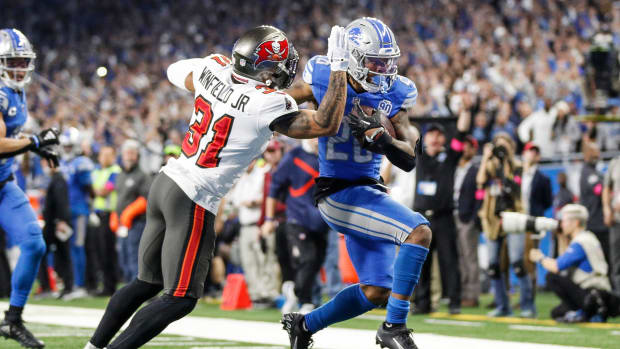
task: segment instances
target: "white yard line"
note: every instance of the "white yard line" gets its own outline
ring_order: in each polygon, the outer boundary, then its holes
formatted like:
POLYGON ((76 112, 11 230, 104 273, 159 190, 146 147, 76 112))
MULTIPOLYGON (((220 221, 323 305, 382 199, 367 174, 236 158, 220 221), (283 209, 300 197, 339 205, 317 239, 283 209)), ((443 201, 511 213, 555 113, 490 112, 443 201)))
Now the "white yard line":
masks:
MULTIPOLYGON (((167 334, 243 342, 279 345, 288 347, 288 338, 280 324, 267 322, 238 320, 189 316, 170 325, 163 333, 167 334)), ((103 310, 72 307, 34 305, 30 304, 25 309, 24 317, 26 321, 37 323, 89 328, 95 328, 103 314, 103 310)), ((575 347, 481 339, 455 337, 423 333, 415 333, 415 341, 422 348, 442 349, 465 348, 488 349, 586 349, 582 347, 575 347)), ((375 342, 375 331, 337 328, 328 328, 315 335, 315 349, 377 349, 375 342)), ((0 309, 9 307, 7 303, 0 302, 0 309)))
POLYGON ((578 331, 578 329, 574 328, 553 327, 549 326, 520 325, 516 324, 514 325, 509 325, 508 327, 509 329, 526 331, 543 332, 548 332, 569 333, 573 333, 578 331))

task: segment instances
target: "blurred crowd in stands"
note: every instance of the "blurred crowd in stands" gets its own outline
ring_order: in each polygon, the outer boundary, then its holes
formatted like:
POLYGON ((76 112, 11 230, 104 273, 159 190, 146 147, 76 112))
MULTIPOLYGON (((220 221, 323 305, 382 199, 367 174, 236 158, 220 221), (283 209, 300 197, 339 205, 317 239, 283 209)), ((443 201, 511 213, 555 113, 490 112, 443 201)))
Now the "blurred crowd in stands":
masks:
MULTIPOLYGON (((582 122, 577 117, 587 113, 588 99, 586 62, 594 34, 610 30, 614 45, 620 47, 620 3, 608 1, 483 1, 369 1, 237 1, 167 1, 23 0, 4 8, 0 16, 3 26, 19 28, 31 40, 37 53, 36 74, 27 92, 31 130, 53 126, 75 130, 77 136, 63 166, 85 172, 75 185, 89 195, 86 212, 77 212, 66 199, 67 212, 55 212, 51 222, 66 224, 48 234, 54 268, 66 288, 59 296, 69 300, 92 293, 110 295, 119 283, 136 276, 137 243, 143 227, 149 179, 169 156, 177 156, 192 109, 192 97, 171 85, 164 76, 167 66, 178 59, 230 52, 235 39, 246 29, 263 23, 283 28, 301 55, 300 70, 311 56, 326 53, 326 39, 332 24, 344 25, 361 16, 379 17, 393 29, 400 47, 399 72, 416 83, 419 96, 410 116, 422 133, 436 134, 440 147, 451 148, 453 134, 463 145, 455 156, 448 206, 456 239, 453 246, 437 246, 439 264, 458 258, 460 282, 445 282, 460 291, 443 289, 455 313, 463 306, 478 306, 483 276, 491 274, 497 316, 512 314, 504 287, 509 265, 515 272, 521 292, 521 313, 527 317, 537 316, 532 292, 534 267, 527 257, 534 244, 529 237, 504 239, 492 200, 495 177, 508 177, 518 191, 509 209, 537 216, 554 215, 567 203, 580 202, 590 214, 584 227, 593 232, 601 244, 612 283, 602 291, 620 290, 620 165, 607 163, 620 149, 620 123, 582 122), (560 187, 552 190, 550 178, 539 171, 540 159, 565 166, 566 172, 553 179, 560 187), (450 121, 429 128, 428 119, 468 118, 468 131, 457 131, 450 121), (63 241, 61 232, 80 234, 82 253, 73 251, 75 238, 63 241), (481 233, 489 247, 488 260, 479 257, 477 251, 481 233), (507 151, 506 160, 493 152, 500 144, 507 151), (569 162, 580 151, 584 161, 569 162), (84 259, 84 267, 75 269, 76 260, 84 259), (79 157, 81 164, 69 165, 79 157), (499 176, 497 166, 506 172, 499 176)), ((227 273, 244 271, 253 303, 271 307, 281 293, 293 308, 299 300, 304 312, 321 303, 319 283, 328 297, 341 288, 344 273, 345 257, 339 255, 339 235, 323 225, 315 226, 292 219, 289 200, 296 181, 316 178, 317 165, 312 163, 313 146, 281 137, 271 142, 265 154, 250 167, 222 206, 217 224, 218 246, 205 294, 219 296, 227 273), (302 152, 307 166, 294 165, 289 151, 302 152), (303 168, 296 178, 282 178, 303 168)), ((57 192, 62 180, 54 181, 54 172, 24 156, 17 170, 22 187, 42 193, 43 212, 51 202, 44 193, 57 192)), ((382 175, 402 203, 415 209, 420 196, 415 172, 406 174, 386 163, 382 175)), ((42 268, 40 294, 46 297, 56 290, 52 269, 42 268)), ((571 241, 559 236, 549 254, 557 257, 565 252, 571 241)), ((436 303, 418 296, 417 313, 434 311, 436 303)), ((560 319, 580 305, 568 304, 560 319)), ((437 214, 440 208, 424 207, 423 213, 437 214)), ((611 114, 618 114, 618 107, 610 107, 611 114)), ((443 149, 428 155, 434 159, 443 149)))

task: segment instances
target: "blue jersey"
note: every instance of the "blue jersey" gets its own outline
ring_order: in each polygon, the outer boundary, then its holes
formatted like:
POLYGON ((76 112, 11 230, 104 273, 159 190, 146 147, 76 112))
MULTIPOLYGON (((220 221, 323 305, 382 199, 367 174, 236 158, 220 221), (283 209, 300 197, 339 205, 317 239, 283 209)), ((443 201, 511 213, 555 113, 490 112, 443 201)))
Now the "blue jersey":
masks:
MULTIPOLYGON (((319 137, 319 165, 321 177, 332 177, 353 180, 365 177, 378 179, 382 155, 362 149, 357 139, 352 134, 348 123, 343 122, 340 126, 337 136, 319 137)), ((389 90, 375 93, 366 92, 360 93, 355 92, 350 85, 347 89, 347 101, 345 109, 345 115, 351 112, 355 98, 359 100, 360 105, 367 106, 384 111, 391 118, 402 109, 406 109, 414 106, 417 96, 417 90, 414 83, 406 77, 398 76, 389 90)), ((308 61, 303 74, 303 80, 311 86, 315 100, 320 104, 328 88, 330 73, 330 65, 327 56, 316 56, 308 61)))
MULTIPOLYGON (((6 127, 6 138, 16 138, 25 123, 27 118, 26 95, 24 91, 17 92, 11 88, 7 87, 0 83, 0 112, 6 127)), ((12 173, 13 158, 6 159, 0 159, 0 181, 7 179, 12 173)))
POLYGON ((72 216, 83 215, 88 215, 90 211, 89 198, 89 192, 87 188, 92 185, 91 173, 94 169, 94 164, 90 159, 84 156, 79 156, 61 164, 61 169, 67 182, 69 191, 69 200, 71 208, 71 212, 72 216))

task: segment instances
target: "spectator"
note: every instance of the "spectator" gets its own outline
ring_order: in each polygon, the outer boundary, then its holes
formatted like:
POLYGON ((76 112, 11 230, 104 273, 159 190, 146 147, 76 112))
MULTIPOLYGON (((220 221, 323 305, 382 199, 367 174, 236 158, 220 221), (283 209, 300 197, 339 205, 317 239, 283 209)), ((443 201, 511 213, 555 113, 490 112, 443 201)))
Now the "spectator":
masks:
POLYGON ((527 116, 520 124, 518 128, 519 139, 524 143, 532 141, 540 147, 540 152, 543 157, 551 157, 555 152, 553 141, 553 127, 560 113, 563 117, 571 110, 565 101, 560 101, 552 107, 546 107, 538 110, 527 116))
POLYGON ((238 218, 241 226, 239 232, 239 245, 241 262, 250 297, 254 306, 263 308, 272 306, 273 301, 277 293, 272 291, 264 281, 264 277, 271 278, 278 276, 266 275, 268 273, 275 273, 275 270, 264 270, 265 255, 261 248, 260 239, 260 231, 257 225, 261 214, 260 209, 263 196, 263 188, 265 173, 268 169, 263 160, 259 159, 251 164, 240 178, 229 195, 232 203, 238 210, 238 218))
POLYGON ((100 295, 105 296, 110 296, 115 292, 118 279, 118 257, 116 249, 116 237, 110 226, 110 216, 116 209, 118 194, 116 190, 116 179, 122 170, 115 162, 116 158, 116 152, 114 148, 110 146, 105 146, 100 149, 98 157, 99 164, 99 168, 93 172, 93 189, 96 195, 93 204, 93 208, 99 219, 100 223, 96 230, 95 239, 95 257, 100 263, 100 269, 103 279, 103 289, 100 295))
POLYGON ((55 298, 59 295, 51 287, 49 266, 48 264, 49 254, 53 253, 54 267, 57 274, 65 284, 73 284, 73 276, 70 251, 71 248, 69 239, 73 232, 69 224, 71 217, 67 182, 58 168, 50 167, 47 160, 42 160, 43 168, 48 171, 51 179, 46 192, 46 198, 43 210, 43 218, 45 222, 43 233, 47 248, 47 254, 42 258, 39 270, 39 280, 41 287, 41 291, 36 298, 55 298))
POLYGON ((483 230, 488 237, 489 260, 489 275, 491 279, 495 300, 496 308, 488 314, 494 317, 512 315, 512 310, 510 306, 504 278, 500 270, 500 253, 503 242, 507 239, 508 254, 511 265, 519 280, 521 317, 536 317, 536 311, 534 301, 532 280, 525 269, 523 257, 525 248, 525 234, 512 234, 506 235, 501 228, 500 213, 504 211, 523 212, 523 207, 521 197, 520 166, 514 158, 515 144, 509 134, 501 133, 494 136, 493 143, 489 143, 484 146, 482 161, 476 179, 478 189, 484 189, 484 199, 479 213, 483 230))
MULTIPOLYGON (((294 312, 298 298, 302 305, 300 312, 305 314, 313 310, 316 306, 312 300, 312 292, 320 269, 325 259, 326 254, 328 226, 322 219, 318 210, 314 204, 313 194, 314 190, 314 180, 318 175, 318 139, 302 141, 302 145, 293 149, 287 153, 272 174, 272 180, 266 206, 266 218, 261 230, 263 236, 271 234, 275 231, 275 220, 274 215, 277 198, 285 197, 286 209, 286 216, 285 231, 288 242, 287 247, 290 252, 292 265, 294 270, 293 284, 295 297, 288 297, 286 302, 282 309, 283 313, 294 312)), ((283 292, 287 297, 286 287, 283 283, 283 292)))
POLYGON ((609 227, 610 231, 609 235, 610 239, 610 277, 615 294, 620 295, 620 155, 610 162, 604 181, 604 186, 602 196, 602 201, 604 216, 604 223, 609 227))
POLYGON ((124 281, 129 282, 138 276, 138 254, 139 242, 146 223, 146 201, 151 183, 151 177, 139 168, 139 143, 133 140, 126 140, 121 149, 122 171, 116 178, 115 189, 118 195, 116 209, 117 223, 112 217, 112 230, 116 230, 117 243, 120 247, 119 252, 119 261, 124 277, 124 281))
POLYGON ((584 161, 580 175, 579 183, 580 193, 579 203, 586 207, 589 213, 589 217, 586 228, 595 234, 601 245, 608 265, 610 258, 609 232, 608 228, 604 223, 601 197, 603 189, 603 174, 598 171, 596 167, 600 157, 600 151, 597 143, 588 142, 582 143, 584 161))
POLYGON ((478 166, 473 159, 478 149, 478 141, 472 136, 467 136, 464 141, 463 152, 456 169, 454 183, 454 196, 455 218, 457 233, 457 239, 462 290, 461 303, 463 307, 477 307, 479 303, 479 297, 481 292, 480 273, 478 259, 478 247, 480 232, 478 227, 476 213, 479 208, 479 201, 475 198, 476 188, 476 177, 478 170, 478 166))
POLYGON ((463 110, 460 114, 457 123, 457 136, 447 143, 444 127, 440 124, 432 124, 428 129, 424 137, 424 149, 418 156, 416 171, 416 193, 414 203, 414 210, 423 214, 429 221, 435 232, 429 250, 429 254, 423 267, 420 278, 415 294, 415 305, 414 312, 419 313, 427 313, 431 311, 430 284, 432 256, 433 250, 437 250, 443 291, 450 299, 449 309, 452 314, 460 314, 461 299, 460 270, 453 266, 458 263, 457 240, 453 211, 454 174, 463 150, 463 140, 466 132, 469 128, 471 115, 468 111, 463 110))
POLYGON ((561 299, 561 304, 551 310, 551 317, 557 321, 568 322, 606 321, 607 316, 616 316, 620 307, 620 298, 613 296, 608 293, 611 289, 608 277, 608 266, 605 260, 601 246, 595 235, 591 232, 586 230, 585 226, 588 219, 588 211, 584 206, 575 204, 568 204, 560 212, 562 234, 570 236, 571 242, 566 252, 556 259, 548 258, 538 249, 530 250, 530 260, 541 264, 548 272, 546 278, 547 286, 561 299), (566 276, 564 272, 571 268, 573 270, 570 276, 566 276), (597 298, 606 305, 601 307, 597 301, 597 298))

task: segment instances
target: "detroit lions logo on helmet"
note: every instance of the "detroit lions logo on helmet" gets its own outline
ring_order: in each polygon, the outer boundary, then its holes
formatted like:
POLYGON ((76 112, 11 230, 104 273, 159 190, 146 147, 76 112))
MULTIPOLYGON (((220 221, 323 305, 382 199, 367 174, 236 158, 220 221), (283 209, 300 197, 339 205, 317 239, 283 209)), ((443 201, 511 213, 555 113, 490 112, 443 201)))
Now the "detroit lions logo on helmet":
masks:
POLYGON ((358 27, 354 27, 348 32, 349 40, 351 41, 356 45, 358 46, 362 44, 363 36, 362 30, 358 27))
POLYGON ((272 62, 279 62, 287 59, 289 52, 289 46, 288 41, 285 39, 280 41, 271 40, 263 42, 257 47, 255 52, 256 58, 254 62, 254 66, 257 67, 263 62, 269 61, 272 62))

